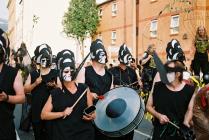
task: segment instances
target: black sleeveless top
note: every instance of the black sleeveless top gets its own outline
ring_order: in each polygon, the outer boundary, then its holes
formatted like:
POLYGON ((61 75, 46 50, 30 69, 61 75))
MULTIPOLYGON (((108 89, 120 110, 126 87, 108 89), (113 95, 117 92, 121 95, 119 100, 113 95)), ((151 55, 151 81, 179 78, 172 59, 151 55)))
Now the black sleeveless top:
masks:
MULTIPOLYGON (((32 121, 35 122, 39 122, 41 120, 40 117, 40 116, 42 109, 46 102, 50 94, 50 90, 46 84, 50 81, 52 80, 56 80, 58 76, 58 74, 56 70, 52 70, 46 75, 42 75, 42 82, 31 91, 32 97, 32 102, 31 106, 32 112, 32 121)), ((31 77, 31 84, 34 83, 39 76, 40 75, 38 71, 34 71, 30 73, 31 77)))
POLYGON ((110 90, 112 81, 112 77, 111 73, 109 73, 106 69, 105 71, 105 75, 101 76, 97 74, 94 70, 92 66, 87 66, 85 69, 85 82, 88 86, 91 92, 97 93, 99 95, 103 95, 110 90))
MULTIPOLYGON (((52 135, 53 140, 94 140, 94 130, 91 121, 86 121, 82 119, 83 115, 83 111, 87 106, 87 97, 85 94, 74 108, 71 114, 64 119, 63 118, 55 119, 57 120, 52 120, 53 131, 52 135)), ((63 85, 63 90, 59 88, 55 89, 51 91, 53 110, 53 112, 60 112, 64 111, 67 107, 71 107, 86 89, 88 87, 84 84, 78 84, 77 87, 78 90, 73 94, 68 91, 63 85)))
POLYGON ((136 81, 138 81, 136 72, 131 67, 127 66, 125 70, 123 70, 118 66, 116 67, 112 67, 114 68, 109 69, 110 73, 112 74, 114 78, 113 83, 115 85, 129 85, 133 83, 136 83, 130 86, 132 87, 135 88, 139 87, 138 86, 138 82, 136 81))
MULTIPOLYGON (((13 113, 15 106, 16 105, 5 102, 0 102, 0 139, 10 139, 15 138, 15 130, 13 120, 13 113)), ((0 89, 6 93, 6 94, 11 95, 15 95, 15 92, 13 86, 14 82, 18 72, 18 70, 10 66, 3 64, 3 67, 1 72, 0 73, 0 89)))
MULTIPOLYGON (((177 125, 181 125, 183 123, 184 119, 184 117, 188 108, 189 103, 196 87, 192 86, 186 84, 181 91, 172 91, 167 88, 166 85, 161 82, 156 82, 158 83, 155 83, 153 94, 153 106, 155 106, 155 110, 160 113, 166 115, 169 119, 169 120, 177 125)), ((154 133, 153 137, 157 139, 163 139, 163 137, 168 137, 168 139, 171 139, 170 136, 177 136, 177 132, 176 134, 177 129, 169 124, 161 125, 158 119, 155 119, 154 124, 154 133), (162 135, 161 137, 159 136, 162 135)))

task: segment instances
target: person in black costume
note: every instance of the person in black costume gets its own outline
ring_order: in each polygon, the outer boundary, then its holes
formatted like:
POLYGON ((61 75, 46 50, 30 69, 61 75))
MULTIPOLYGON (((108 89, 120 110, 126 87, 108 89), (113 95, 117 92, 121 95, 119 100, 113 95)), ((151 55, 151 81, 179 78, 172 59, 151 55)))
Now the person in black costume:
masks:
MULTIPOLYGON (((126 44, 122 44, 119 50, 118 59, 120 63, 119 66, 114 67, 108 70, 112 73, 112 74, 114 78, 113 84, 115 87, 122 86, 127 86, 136 89, 140 88, 139 87, 139 85, 136 72, 135 71, 135 70, 128 66, 132 60, 132 56, 126 44)), ((134 131, 131 132, 126 135, 114 139, 123 140, 132 140, 134 135, 134 131)))
MULTIPOLYGON (((95 99, 94 103, 95 105, 98 100, 98 96, 103 95, 107 92, 112 88, 112 76, 110 72, 109 72, 105 69, 105 65, 107 62, 107 54, 103 45, 103 43, 100 39, 96 39, 98 40, 93 41, 90 47, 90 56, 92 61, 92 65, 88 66, 81 70, 78 76, 77 80, 81 82, 82 83, 86 83, 88 86, 92 95, 93 95, 94 99, 95 99)), ((95 140, 110 140, 111 138, 104 135, 95 128, 95 140)))
POLYGON ((9 41, 7 37, 5 32, 1 29, 0 30, 0 139, 3 140, 16 140, 16 136, 14 123, 13 118, 14 118, 13 114, 15 106, 15 104, 19 104, 24 102, 25 100, 24 90, 23 85, 23 81, 20 72, 16 69, 12 67, 5 64, 5 63, 9 57, 8 58, 8 54, 7 50, 9 50, 9 41))
POLYGON ((170 84, 164 84, 164 83, 160 81, 155 83, 153 91, 154 92, 150 94, 146 107, 147 111, 148 111, 154 116, 154 120, 153 123, 154 127, 153 140, 183 140, 182 136, 178 134, 178 130, 176 127, 172 126, 170 122, 174 123, 175 125, 180 126, 190 127, 190 122, 192 118, 192 111, 195 94, 194 95, 195 87, 190 85, 183 82, 183 75, 184 67, 183 63, 177 60, 171 60, 165 64, 165 66, 167 73, 167 77, 170 84))
POLYGON ((60 76, 62 83, 62 88, 57 88, 53 90, 50 92, 51 94, 48 99, 43 109, 41 114, 41 118, 44 120, 51 120, 53 127, 52 136, 52 140, 94 140, 94 130, 93 126, 91 122, 95 117, 95 112, 89 115, 85 115, 83 114, 83 110, 88 106, 94 105, 93 104, 93 98, 89 92, 88 88, 85 84, 77 83, 72 79, 73 74, 75 71, 75 64, 74 55, 72 51, 71 54, 61 60, 60 64, 60 76), (82 94, 82 93, 86 92, 87 89, 87 92, 75 106, 73 108, 73 105, 82 94))
POLYGON ((32 95, 32 102, 31 106, 32 112, 32 124, 34 132, 35 138, 37 140, 44 140, 51 136, 47 134, 50 129, 50 128, 46 122, 42 121, 40 116, 41 112, 42 109, 48 98, 50 94, 50 90, 57 86, 61 86, 58 76, 58 74, 56 70, 51 70, 50 66, 51 64, 51 49, 47 44, 43 44, 39 46, 38 46, 34 52, 36 57, 37 64, 41 67, 37 70, 30 72, 30 73, 28 77, 24 86, 25 92, 26 93, 31 93, 32 95))
POLYGON ((126 45, 127 44, 122 44, 124 45, 121 45, 118 56, 118 59, 120 63, 119 66, 114 67, 110 69, 109 70, 113 76, 114 78, 113 84, 115 87, 120 86, 126 86, 131 87, 135 89, 138 89, 139 87, 138 79, 135 70, 128 66, 131 62, 132 60, 132 56, 126 45))

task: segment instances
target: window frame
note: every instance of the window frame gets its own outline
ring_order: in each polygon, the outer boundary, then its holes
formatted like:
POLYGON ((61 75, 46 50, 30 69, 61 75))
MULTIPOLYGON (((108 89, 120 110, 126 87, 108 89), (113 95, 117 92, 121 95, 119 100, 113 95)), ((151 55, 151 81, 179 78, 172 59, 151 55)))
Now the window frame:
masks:
POLYGON ((117 37, 117 33, 114 29, 111 33, 111 44, 115 44, 116 42, 117 37))
POLYGON ((112 16, 116 16, 117 15, 118 7, 116 2, 113 2, 112 5, 112 9, 111 7, 112 12, 112 16))
POLYGON ((150 25, 150 37, 154 38, 157 37, 158 21, 157 19, 153 19, 155 20, 151 20, 150 25))
POLYGON ((170 34, 178 34, 179 33, 179 27, 180 27, 180 16, 179 15, 173 15, 173 16, 171 16, 171 21, 170 21, 170 34), (175 21, 175 18, 178 18, 178 21, 177 22, 175 21), (176 23, 175 23, 176 22, 176 23), (176 24, 176 25, 175 25, 176 24))

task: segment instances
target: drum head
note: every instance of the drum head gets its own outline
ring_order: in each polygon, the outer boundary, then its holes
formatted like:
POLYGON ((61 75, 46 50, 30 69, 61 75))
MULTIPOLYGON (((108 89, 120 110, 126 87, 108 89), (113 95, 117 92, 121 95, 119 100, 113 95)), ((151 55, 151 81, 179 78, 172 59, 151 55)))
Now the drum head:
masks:
POLYGON ((103 100, 99 100, 96 105, 96 118, 94 122, 97 128, 103 133, 109 136, 116 137, 127 134, 128 133, 133 130, 140 123, 143 118, 144 112, 144 104, 143 102, 136 91, 130 88, 126 87, 120 87, 111 90, 104 95, 104 99, 103 100))

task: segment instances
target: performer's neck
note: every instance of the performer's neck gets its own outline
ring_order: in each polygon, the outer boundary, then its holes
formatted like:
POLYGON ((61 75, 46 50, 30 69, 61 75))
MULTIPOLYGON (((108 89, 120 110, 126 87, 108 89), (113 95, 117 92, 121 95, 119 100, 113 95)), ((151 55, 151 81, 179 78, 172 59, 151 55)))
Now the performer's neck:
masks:
POLYGON ((120 62, 119 67, 123 70, 125 70, 127 68, 125 64, 121 63, 120 62))
POLYGON ((40 70, 41 75, 47 75, 50 71, 51 69, 48 67, 45 68, 41 67, 40 70))
POLYGON ((101 64, 97 62, 93 61, 92 62, 92 66, 95 71, 98 75, 104 75, 105 73, 105 67, 104 69, 105 65, 103 64, 101 64))

